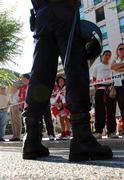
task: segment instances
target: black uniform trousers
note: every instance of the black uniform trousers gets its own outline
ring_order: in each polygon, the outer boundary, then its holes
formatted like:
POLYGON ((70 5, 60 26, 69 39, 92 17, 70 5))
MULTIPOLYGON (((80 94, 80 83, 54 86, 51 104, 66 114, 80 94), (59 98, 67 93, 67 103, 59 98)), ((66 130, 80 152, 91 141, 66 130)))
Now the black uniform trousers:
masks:
MULTIPOLYGON (((29 83, 26 100, 28 106, 26 107, 25 112, 26 116, 39 116, 43 114, 48 103, 54 86, 57 71, 58 61, 58 57, 60 56, 62 60, 62 63, 64 63, 65 54, 69 35, 71 28, 74 16, 75 10, 69 5, 67 0, 65 2, 57 3, 53 3, 47 2, 43 3, 39 10, 38 9, 36 20, 34 37, 35 41, 34 61, 31 73, 31 77, 29 83)), ((86 54, 84 46, 85 44, 80 36, 78 23, 77 23, 72 45, 70 60, 68 66, 65 67, 66 85, 66 97, 67 105, 69 109, 72 114, 81 113, 89 113, 90 108, 89 87, 89 75, 88 64, 86 58, 86 54)))
POLYGON ((116 91, 117 95, 116 93, 118 103, 120 110, 122 118, 123 124, 124 122, 124 79, 122 82, 122 86, 116 86, 115 89, 116 87, 116 91))
MULTIPOLYGON (((55 136, 54 132, 53 119, 52 121, 51 108, 49 103, 48 105, 45 112, 44 113, 42 119, 43 117, 46 127, 48 136, 53 135, 51 136, 55 136)), ((42 124, 42 121, 41 122, 42 124)))
POLYGON ((96 133, 101 133, 103 132, 103 128, 105 127, 105 123, 106 124, 108 136, 111 132, 112 133, 116 132, 116 120, 115 116, 116 110, 116 98, 113 99, 111 98, 107 95, 105 90, 103 89, 98 89, 97 91, 96 89, 95 100, 95 129, 96 133))

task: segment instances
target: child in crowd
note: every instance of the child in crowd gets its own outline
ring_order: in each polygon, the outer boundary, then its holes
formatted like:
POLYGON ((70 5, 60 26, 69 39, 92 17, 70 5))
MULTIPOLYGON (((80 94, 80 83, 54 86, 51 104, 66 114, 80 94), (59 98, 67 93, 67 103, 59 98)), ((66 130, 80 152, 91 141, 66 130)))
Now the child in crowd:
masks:
POLYGON ((62 76, 58 76, 60 77, 57 77, 56 81, 57 85, 56 90, 56 95, 54 91, 54 97, 52 97, 52 106, 53 114, 58 117, 59 116, 61 128, 61 135, 59 139, 66 139, 70 137, 70 114, 67 108, 66 109, 65 94, 65 80, 62 76))

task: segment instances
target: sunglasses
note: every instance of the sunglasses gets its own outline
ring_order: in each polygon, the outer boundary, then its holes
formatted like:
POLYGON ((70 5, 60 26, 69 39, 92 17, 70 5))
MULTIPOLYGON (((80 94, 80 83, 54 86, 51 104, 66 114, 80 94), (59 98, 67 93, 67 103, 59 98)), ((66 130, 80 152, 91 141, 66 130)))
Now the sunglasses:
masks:
POLYGON ((121 51, 124 50, 124 48, 120 48, 117 50, 121 51))

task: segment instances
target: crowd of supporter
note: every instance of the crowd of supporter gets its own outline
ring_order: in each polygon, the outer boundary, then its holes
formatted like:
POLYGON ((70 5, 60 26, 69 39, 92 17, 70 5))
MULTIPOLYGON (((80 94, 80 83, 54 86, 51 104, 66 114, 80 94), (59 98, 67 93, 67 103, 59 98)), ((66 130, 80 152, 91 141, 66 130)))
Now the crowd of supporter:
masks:
MULTIPOLYGON (((124 44, 122 43, 117 46, 116 55, 117 53, 117 58, 114 60, 111 59, 112 55, 111 51, 109 50, 104 51, 101 57, 101 61, 95 64, 93 69, 92 76, 92 81, 91 85, 95 88, 95 92, 91 99, 92 106, 90 111, 91 117, 91 129, 93 133, 96 138, 100 138, 104 135, 109 138, 117 138, 124 136, 124 44), (110 96, 110 92, 112 88, 112 85, 115 89, 116 94, 110 96), (117 114, 117 103, 119 108, 117 114), (92 99, 96 100, 93 103, 92 99)), ((11 121, 12 136, 8 141, 21 141, 23 136, 22 132, 23 126, 23 122, 21 114, 23 110, 26 105, 25 99, 29 81, 31 75, 27 74, 23 74, 20 78, 21 84, 15 82, 8 88, 0 84, 0 141, 5 141, 6 129, 9 118, 11 121)), ((64 76, 57 76, 51 98, 45 111, 41 118, 41 129, 45 129, 46 133, 41 134, 41 137, 47 136, 50 140, 66 140, 71 138, 70 113, 66 105, 66 80, 64 76)))

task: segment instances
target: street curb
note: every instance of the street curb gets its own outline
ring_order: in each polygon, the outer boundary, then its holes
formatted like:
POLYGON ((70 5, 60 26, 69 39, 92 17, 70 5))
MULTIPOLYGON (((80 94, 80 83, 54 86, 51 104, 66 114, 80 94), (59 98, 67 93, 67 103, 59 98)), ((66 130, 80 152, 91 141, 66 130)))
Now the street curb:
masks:
MULTIPOLYGON (((113 149, 124 149, 124 138, 119 138, 121 139, 102 139, 98 140, 99 143, 103 145, 107 145, 111 147, 113 149)), ((61 149, 62 148, 69 148, 70 144, 70 140, 61 140, 57 141, 59 140, 51 141, 47 140, 43 140, 43 143, 46 147, 51 148, 61 149)), ((5 142, 0 142, 0 147, 4 147, 2 146, 9 147, 22 147, 22 142, 11 142, 7 141, 5 142)))

